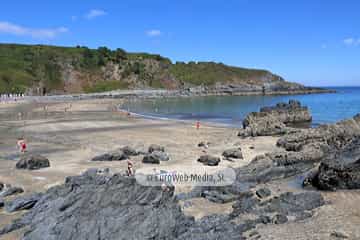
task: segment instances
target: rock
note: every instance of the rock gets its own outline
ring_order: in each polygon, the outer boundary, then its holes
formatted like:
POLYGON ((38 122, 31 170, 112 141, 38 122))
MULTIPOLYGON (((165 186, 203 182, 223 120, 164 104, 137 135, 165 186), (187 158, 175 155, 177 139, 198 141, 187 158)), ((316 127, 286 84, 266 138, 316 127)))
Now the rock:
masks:
POLYGON ((196 161, 203 163, 204 165, 213 166, 217 166, 221 160, 219 159, 221 158, 209 155, 202 155, 204 156, 200 156, 200 158, 196 161))
POLYGON ((162 161, 166 161, 170 160, 170 158, 168 154, 164 152, 160 151, 154 151, 150 153, 145 155, 143 158, 142 162, 145 163, 159 164, 162 161))
POLYGON ((43 168, 50 167, 50 163, 48 159, 40 155, 25 154, 16 164, 16 168, 18 169, 22 169, 35 170, 43 168))
POLYGON ((227 193, 221 193, 218 191, 204 191, 201 196, 207 199, 212 202, 219 203, 226 203, 231 202, 237 199, 237 198, 235 195, 227 193))
POLYGON ((232 158, 239 159, 243 159, 243 155, 241 149, 242 148, 235 148, 233 149, 229 149, 224 151, 222 154, 225 158, 232 158))
POLYGON ((275 224, 283 224, 287 222, 288 220, 287 216, 282 214, 277 214, 273 217, 272 222, 275 224))
POLYGON ((331 233, 330 236, 331 237, 338 239, 348 239, 349 237, 345 234, 341 232, 335 231, 331 233))
POLYGON ((290 100, 288 104, 286 103, 279 103, 275 106, 271 107, 265 107, 261 108, 260 112, 253 112, 247 115, 243 122, 243 130, 239 132, 239 136, 247 137, 250 136, 258 136, 281 135, 286 133, 291 130, 288 127, 292 125, 307 123, 313 121, 309 111, 307 107, 301 106, 300 102, 294 100, 290 100))
POLYGON ((30 210, 10 225, 0 230, 0 235, 13 231, 22 227, 28 226, 26 234, 21 238, 25 240, 36 239, 143 239, 177 239, 187 231, 189 227, 194 225, 194 219, 183 214, 177 201, 173 196, 175 189, 171 188, 166 193, 160 187, 148 187, 138 184, 134 177, 127 177, 116 174, 109 177, 101 175, 84 175, 67 178, 65 184, 50 188, 30 210))
POLYGON ((0 208, 4 207, 4 201, 1 197, 0 200, 0 208))
POLYGON ((256 192, 256 195, 260 198, 265 198, 271 195, 271 191, 267 188, 261 188, 262 189, 258 189, 256 192))
POLYGON ((111 153, 106 153, 95 157, 90 161, 119 161, 128 159, 128 157, 123 151, 119 150, 111 153))
POLYGON ((5 187, 4 183, 0 182, 0 193, 4 188, 5 187))
POLYGON ((198 146, 198 147, 202 147, 207 149, 209 147, 210 143, 209 142, 205 142, 203 141, 199 143, 198 146))
POLYGON ((1 192, 0 193, 0 197, 6 197, 17 194, 22 193, 25 191, 22 188, 18 187, 13 187, 9 186, 11 187, 6 188, 1 192))
POLYGON ((351 189, 360 189, 360 137, 358 137, 349 143, 342 149, 329 156, 322 160, 319 167, 317 172, 314 172, 306 178, 303 184, 311 184, 319 189, 324 190, 351 189))
POLYGON ((140 154, 140 152, 133 148, 129 146, 125 146, 119 149, 126 155, 129 156, 136 156, 140 154))
POLYGON ((148 152, 151 153, 155 151, 158 151, 165 152, 165 148, 162 146, 155 144, 153 144, 149 146, 148 152))
POLYGON ((42 196, 42 194, 38 193, 28 196, 16 198, 15 200, 8 202, 6 202, 5 206, 5 210, 9 213, 16 212, 14 211, 26 210, 30 209, 35 206, 35 205, 39 200, 42 196))

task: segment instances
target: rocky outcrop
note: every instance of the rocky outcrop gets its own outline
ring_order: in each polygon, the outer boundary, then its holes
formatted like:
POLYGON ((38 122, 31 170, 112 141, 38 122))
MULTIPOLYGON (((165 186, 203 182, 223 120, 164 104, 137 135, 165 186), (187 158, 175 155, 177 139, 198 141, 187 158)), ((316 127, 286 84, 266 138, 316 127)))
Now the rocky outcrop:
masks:
MULTIPOLYGON (((262 200, 258 199, 252 192, 243 192, 231 200, 237 200, 230 215, 217 214, 204 217, 196 221, 192 217, 188 217, 183 214, 177 199, 174 195, 174 187, 169 187, 166 192, 160 187, 148 187, 137 184, 135 177, 128 177, 117 174, 113 175, 101 174, 97 171, 87 171, 83 175, 67 178, 64 184, 51 188, 38 198, 36 203, 31 205, 31 209, 11 224, 0 230, 0 235, 26 227, 26 232, 21 238, 25 240, 36 239, 124 239, 173 239, 177 240, 194 239, 213 240, 244 239, 243 233, 255 228, 258 224, 268 224, 272 221, 277 224, 281 224, 292 219, 303 219, 311 216, 314 209, 323 205, 324 201, 320 194, 315 192, 293 193, 285 193, 262 200), (251 220, 241 215, 247 212, 252 216, 251 220)), ((212 193, 207 191, 207 197, 217 197, 212 193)))
POLYGON ((127 155, 121 150, 117 150, 119 151, 116 151, 109 153, 102 154, 91 159, 93 160, 90 161, 119 161, 128 159, 128 155, 127 155))
POLYGON ((342 149, 334 153, 323 159, 317 171, 311 172, 304 181, 304 185, 311 184, 318 188, 322 190, 352 189, 360 189, 360 137, 356 137, 342 149))
POLYGON ((217 166, 220 162, 221 161, 219 157, 208 155, 202 155, 204 156, 200 156, 200 157, 197 161, 204 164, 204 165, 213 166, 217 166))
POLYGON ((166 151, 164 150, 166 149, 162 146, 155 144, 151 144, 153 145, 150 145, 148 149, 148 153, 151 153, 155 151, 162 152, 166 151))
POLYGON ((15 200, 8 202, 6 202, 5 206, 5 210, 10 213, 17 211, 32 209, 42 196, 42 194, 41 193, 37 193, 29 196, 21 197, 15 199, 15 200))
POLYGON ((16 164, 16 168, 19 169, 37 170, 38 169, 50 167, 50 163, 48 159, 45 157, 40 155, 26 154, 25 155, 21 157, 21 158, 16 164))
POLYGON ((281 135, 286 133, 292 130, 288 126, 299 124, 308 123, 312 121, 312 118, 309 111, 307 107, 301 106, 300 102, 294 100, 290 100, 288 104, 286 103, 279 103, 275 106, 271 107, 267 107, 261 108, 260 112, 253 112, 247 115, 243 122, 243 129, 239 132, 239 136, 247 137, 248 136, 258 136, 281 135))
POLYGON ((125 146, 119 149, 126 155, 129 156, 136 156, 141 154, 141 152, 130 146, 125 146))
POLYGON ((11 196, 17 194, 23 193, 25 191, 20 187, 14 187, 9 185, 5 187, 4 188, 0 193, 0 198, 11 196))
POLYGON ((234 149, 229 149, 224 151, 221 155, 226 158, 243 159, 243 156, 241 148, 232 148, 234 149))
POLYGON ((159 164, 160 164, 161 161, 166 161, 170 160, 170 158, 168 154, 162 151, 153 151, 150 153, 146 154, 143 158, 142 162, 144 163, 159 164))

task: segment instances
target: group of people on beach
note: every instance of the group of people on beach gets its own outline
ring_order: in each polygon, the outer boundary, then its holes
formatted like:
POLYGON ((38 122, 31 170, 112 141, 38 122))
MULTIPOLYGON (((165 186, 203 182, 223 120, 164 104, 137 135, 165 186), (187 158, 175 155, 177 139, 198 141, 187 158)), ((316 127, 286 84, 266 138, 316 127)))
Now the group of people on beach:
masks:
POLYGON ((0 103, 15 102, 18 100, 23 99, 25 96, 25 94, 21 93, 6 93, 4 94, 0 94, 0 103))

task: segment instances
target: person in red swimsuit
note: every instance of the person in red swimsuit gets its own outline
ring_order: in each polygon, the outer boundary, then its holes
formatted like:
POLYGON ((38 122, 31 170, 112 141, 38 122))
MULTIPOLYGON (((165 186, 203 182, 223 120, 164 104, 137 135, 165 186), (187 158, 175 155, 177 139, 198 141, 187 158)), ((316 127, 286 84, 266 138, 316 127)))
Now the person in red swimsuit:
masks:
POLYGON ((17 145, 19 148, 21 153, 25 153, 26 152, 26 148, 27 148, 26 142, 24 138, 19 138, 17 144, 17 145))

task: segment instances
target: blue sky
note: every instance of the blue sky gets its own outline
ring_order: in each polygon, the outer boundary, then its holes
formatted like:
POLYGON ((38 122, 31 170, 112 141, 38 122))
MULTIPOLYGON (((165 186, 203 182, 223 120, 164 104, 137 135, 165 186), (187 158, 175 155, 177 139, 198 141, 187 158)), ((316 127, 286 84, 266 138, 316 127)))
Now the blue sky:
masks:
POLYGON ((282 0, 159 0, 129 1, 125 0, 47 1, 25 1, 14 0, 1 2, 0 29, 0 42, 25 43, 38 43, 69 46, 84 45, 94 48, 105 46, 112 48, 120 47, 128 51, 139 51, 157 53, 169 57, 174 61, 216 61, 231 65, 267 69, 284 77, 288 80, 315 86, 344 85, 360 85, 360 1, 356 0, 282 0))

